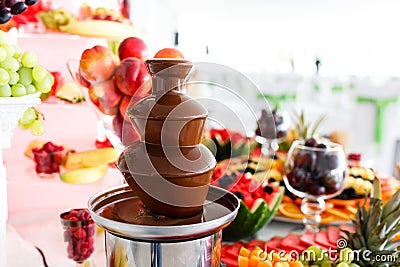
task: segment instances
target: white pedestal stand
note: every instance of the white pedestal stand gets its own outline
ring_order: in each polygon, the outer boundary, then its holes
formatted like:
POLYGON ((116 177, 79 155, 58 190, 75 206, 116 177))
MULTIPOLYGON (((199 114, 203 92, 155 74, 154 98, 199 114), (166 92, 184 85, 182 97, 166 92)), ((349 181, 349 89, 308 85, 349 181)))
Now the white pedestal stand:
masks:
POLYGON ((7 176, 6 169, 3 162, 2 149, 11 147, 11 142, 14 128, 17 126, 19 119, 27 108, 39 104, 41 101, 39 97, 40 94, 34 94, 30 95, 27 95, 23 97, 0 97, 0 267, 7 266, 7 226, 6 224, 8 216, 7 193, 7 176))

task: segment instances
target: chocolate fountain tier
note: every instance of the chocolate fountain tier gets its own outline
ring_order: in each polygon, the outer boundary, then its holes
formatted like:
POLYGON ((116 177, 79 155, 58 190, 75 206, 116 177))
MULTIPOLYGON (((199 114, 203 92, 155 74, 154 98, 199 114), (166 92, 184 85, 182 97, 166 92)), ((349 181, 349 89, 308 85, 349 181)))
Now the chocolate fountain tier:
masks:
POLYGON ((211 152, 203 145, 199 145, 191 147, 172 147, 147 144, 142 142, 138 142, 131 145, 121 154, 118 160, 118 167, 127 182, 145 204, 148 209, 153 213, 167 216, 173 218, 187 218, 201 212, 203 204, 206 198, 212 174, 216 164, 215 159, 211 152))
POLYGON ((127 185, 122 185, 102 191, 91 197, 88 204, 91 215, 96 224, 110 233, 127 239, 139 241, 162 242, 179 242, 196 239, 203 237, 212 235, 220 231, 230 223, 236 216, 239 206, 239 199, 231 193, 223 189, 211 186, 206 199, 203 205, 201 215, 196 215, 191 218, 181 219, 173 219, 160 216, 153 216, 147 213, 142 210, 143 205, 136 194, 127 185))
POLYGON ((147 98, 128 109, 127 114, 135 128, 142 137, 142 141, 147 143, 167 145, 168 146, 192 146, 200 143, 206 118, 208 114, 207 110, 199 103, 188 96, 179 91, 171 90, 167 90, 164 94, 157 96, 154 95, 147 98))

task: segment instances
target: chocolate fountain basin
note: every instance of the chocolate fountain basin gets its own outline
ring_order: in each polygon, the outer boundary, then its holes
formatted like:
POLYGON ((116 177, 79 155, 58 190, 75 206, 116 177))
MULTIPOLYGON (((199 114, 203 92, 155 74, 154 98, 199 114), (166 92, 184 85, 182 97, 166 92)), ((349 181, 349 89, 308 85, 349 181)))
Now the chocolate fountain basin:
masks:
POLYGON ((96 224, 105 230, 105 241, 107 266, 114 266, 115 262, 127 261, 124 266, 157 267, 220 267, 222 236, 222 229, 229 225, 236 217, 239 207, 239 199, 231 193, 223 189, 214 186, 210 186, 202 212, 190 218, 175 219, 143 213, 142 209, 143 205, 141 201, 128 185, 122 185, 99 192, 91 197, 88 204, 91 215, 96 224))
POLYGON ((136 195, 127 184, 114 187, 109 188, 94 195, 90 198, 88 205, 91 215, 96 224, 109 232, 124 238, 141 241, 150 241, 173 242, 194 239, 213 234, 225 228, 228 224, 232 222, 236 215, 239 207, 239 201, 237 197, 231 193, 223 189, 214 186, 210 186, 203 208, 202 216, 196 215, 192 218, 178 219, 171 219, 176 223, 166 222, 171 225, 162 225, 162 219, 155 225, 134 224, 107 218, 102 216, 102 212, 107 208, 119 202, 128 200, 137 203, 140 201, 136 195), (185 224, 179 223, 192 220, 192 222, 185 224))

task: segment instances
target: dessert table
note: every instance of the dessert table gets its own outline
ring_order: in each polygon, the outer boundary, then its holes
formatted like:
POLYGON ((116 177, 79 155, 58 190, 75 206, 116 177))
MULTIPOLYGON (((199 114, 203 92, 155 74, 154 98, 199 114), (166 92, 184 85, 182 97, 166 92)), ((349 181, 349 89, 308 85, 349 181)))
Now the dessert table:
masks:
MULTIPOLYGON (((66 247, 62 239, 62 229, 59 217, 60 213, 68 209, 79 207, 86 207, 88 199, 95 193, 103 189, 120 183, 122 174, 114 168, 109 168, 104 178, 97 182, 91 184, 81 185, 66 184, 57 177, 51 178, 39 178, 35 172, 34 161, 26 157, 24 153, 31 141, 35 139, 40 139, 64 145, 77 151, 81 151, 95 148, 95 141, 97 137, 97 120, 91 107, 85 103, 78 105, 70 105, 59 102, 55 103, 42 103, 39 108, 45 115, 46 133, 42 136, 33 136, 28 132, 15 128, 11 149, 4 149, 4 163, 7 173, 8 203, 9 212, 7 234, 8 260, 10 264, 17 260, 15 256, 18 251, 24 251, 20 245, 24 243, 34 260, 38 255, 35 246, 42 250, 48 261, 49 266, 75 266, 66 256, 66 247)), ((102 257, 101 247, 102 241, 96 250, 102 257)), ((29 256, 29 266, 33 266, 34 261, 29 256)), ((105 257, 99 260, 105 264, 105 257)), ((16 264, 14 266, 25 266, 16 264)))
MULTIPOLYGON (((90 197, 97 192, 105 188, 119 184, 121 180, 121 174, 117 169, 109 167, 106 176, 100 181, 90 184, 75 185, 67 184, 57 178, 39 178, 35 173, 33 161, 25 156, 24 153, 29 143, 34 139, 41 139, 65 145, 78 151, 94 148, 94 142, 97 136, 97 120, 91 107, 85 103, 74 105, 59 103, 49 103, 43 102, 40 107, 41 111, 45 114, 46 131, 44 135, 39 137, 32 136, 29 132, 15 129, 12 148, 4 151, 4 161, 7 171, 7 175, 9 215, 7 233, 7 252, 9 263, 22 258, 14 256, 24 248, 25 259, 29 259, 29 266, 45 266, 41 260, 41 256, 35 248, 39 248, 43 252, 48 266, 56 267, 74 266, 74 262, 68 259, 66 255, 66 246, 62 239, 62 229, 59 216, 65 210, 78 207, 86 207, 90 197)), ((299 229, 301 225, 277 221, 273 221, 258 233, 257 238, 266 240, 275 235, 285 235, 290 231, 299 229)), ((93 263, 98 267, 105 266, 106 261, 105 257, 103 232, 99 230, 96 237, 95 250, 93 257, 93 263)), ((16 264, 12 266, 20 266, 16 264)))

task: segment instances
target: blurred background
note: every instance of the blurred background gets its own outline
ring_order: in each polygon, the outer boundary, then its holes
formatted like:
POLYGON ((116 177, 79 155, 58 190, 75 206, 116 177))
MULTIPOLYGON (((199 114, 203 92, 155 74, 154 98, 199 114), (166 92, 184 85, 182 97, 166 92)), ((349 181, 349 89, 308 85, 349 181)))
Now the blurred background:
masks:
MULTIPOLYGON (((189 59, 195 62, 211 62, 229 67, 246 75, 256 86, 249 86, 229 77, 214 73, 208 79, 234 85, 251 105, 257 107, 256 112, 260 113, 260 91, 269 98, 279 99, 279 109, 290 112, 303 110, 311 122, 322 114, 327 116, 319 131, 327 135, 337 131, 345 136, 347 144, 347 152, 362 153, 362 159, 386 175, 395 175, 395 164, 400 161, 400 129, 400 108, 398 98, 400 94, 399 72, 400 68, 400 39, 398 35, 400 2, 393 0, 337 0, 333 1, 303 0, 251 0, 247 1, 231 0, 133 0, 81 1, 54 0, 49 2, 53 8, 63 7, 76 15, 84 3, 94 7, 118 8, 122 3, 129 6, 129 19, 141 33, 149 48, 149 55, 153 55, 160 49, 166 47, 176 47, 189 59)), ((30 49, 38 53, 44 65, 50 68, 61 70, 68 75, 65 65, 65 59, 78 58, 82 50, 97 44, 108 44, 106 39, 48 34, 31 34, 27 31, 17 36, 22 49, 30 49)))

